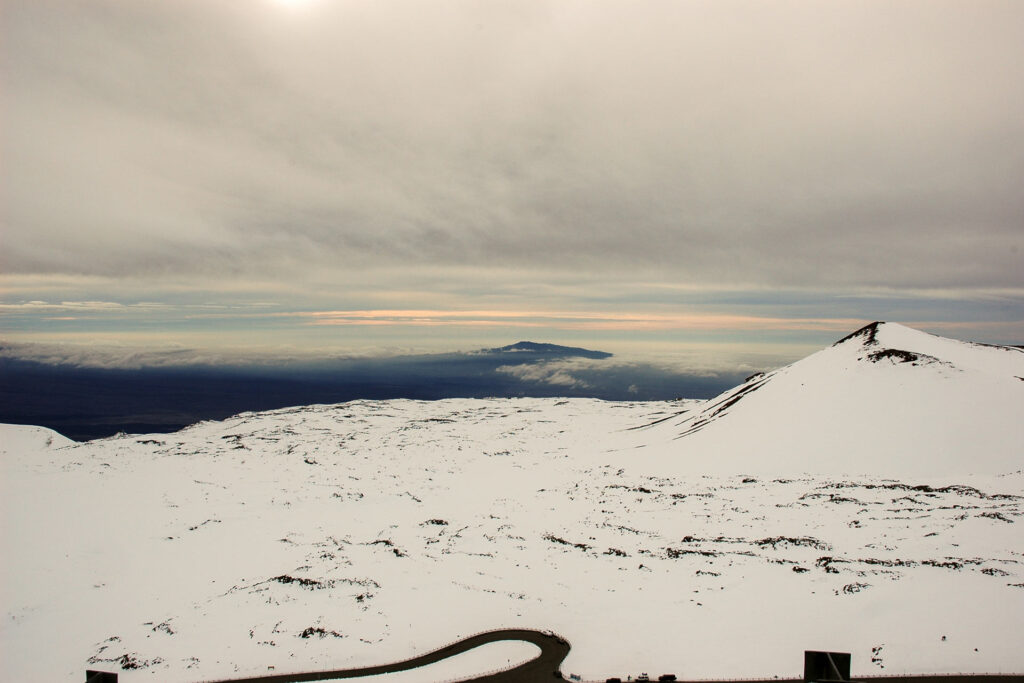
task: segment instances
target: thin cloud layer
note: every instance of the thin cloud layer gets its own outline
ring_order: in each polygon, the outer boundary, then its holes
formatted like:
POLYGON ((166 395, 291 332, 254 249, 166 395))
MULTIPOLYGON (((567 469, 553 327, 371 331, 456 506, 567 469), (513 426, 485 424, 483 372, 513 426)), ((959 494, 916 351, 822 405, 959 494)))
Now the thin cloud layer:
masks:
POLYGON ((116 273, 156 268, 188 272, 329 264, 337 257, 373 263, 500 263, 688 269, 696 277, 776 283, 948 284, 1020 286, 1020 277, 1005 254, 1017 242, 1024 201, 1016 187, 1022 160, 1024 10, 1016 3, 881 3, 752 5, 729 3, 525 3, 515 9, 468 3, 328 3, 288 18, 264 2, 32 2, 11 2, 6 12, 6 106, 8 270, 116 273))
MULTIPOLYGON (((717 315, 750 314, 766 290, 860 296, 867 292, 946 291, 955 299, 990 290, 1006 291, 1009 303, 989 321, 1024 320, 1024 195, 1018 189, 1024 161, 1024 8, 1016 0, 805 3, 622 1, 435 2, 322 2, 288 10, 269 0, 158 0, 150 1, 5 0, 0 40, 3 72, 0 265, 9 289, 18 278, 44 284, 7 299, 8 305, 46 299, 45 279, 104 282, 90 298, 130 303, 141 286, 148 300, 182 305, 201 291, 227 306, 259 298, 287 310, 528 309, 663 314, 666 301, 691 305, 678 291, 739 292, 739 309, 719 308, 717 315)), ((829 318, 877 318, 848 308, 829 318)), ((940 302, 918 319, 939 319, 940 302)), ((82 291, 61 291, 68 300, 86 298, 82 291)))

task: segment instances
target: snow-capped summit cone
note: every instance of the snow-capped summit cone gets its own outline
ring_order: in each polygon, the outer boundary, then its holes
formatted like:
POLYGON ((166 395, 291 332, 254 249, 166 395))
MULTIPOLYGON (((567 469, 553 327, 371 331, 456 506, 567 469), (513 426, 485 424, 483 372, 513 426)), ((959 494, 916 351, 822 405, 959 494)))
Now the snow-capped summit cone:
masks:
POLYGON ((893 323, 874 322, 839 340, 834 345, 781 369, 752 376, 744 383, 708 401, 700 408, 646 430, 649 438, 668 437, 672 443, 656 447, 662 464, 693 471, 850 473, 921 476, 972 473, 997 474, 1024 468, 1024 349, 976 344, 936 336, 893 323))

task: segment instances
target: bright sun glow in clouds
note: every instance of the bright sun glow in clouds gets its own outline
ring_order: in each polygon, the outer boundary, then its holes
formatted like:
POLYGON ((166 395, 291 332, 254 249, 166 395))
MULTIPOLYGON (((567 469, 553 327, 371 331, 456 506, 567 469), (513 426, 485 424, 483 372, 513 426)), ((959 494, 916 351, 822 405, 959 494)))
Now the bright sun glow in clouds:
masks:
POLYGON ((317 3, 319 0, 271 0, 272 3, 280 7, 294 10, 305 9, 317 3))

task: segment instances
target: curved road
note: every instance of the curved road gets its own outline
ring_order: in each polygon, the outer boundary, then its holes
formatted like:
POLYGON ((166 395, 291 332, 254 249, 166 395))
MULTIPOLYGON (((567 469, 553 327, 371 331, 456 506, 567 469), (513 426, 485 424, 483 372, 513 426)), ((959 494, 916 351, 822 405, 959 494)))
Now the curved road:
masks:
POLYGON ((394 663, 363 668, 263 676, 240 679, 226 679, 212 683, 287 683, 347 679, 403 671, 425 666, 457 655, 486 644, 502 641, 525 641, 538 646, 542 651, 537 657, 512 669, 465 680, 477 683, 531 683, 543 681, 547 683, 559 677, 558 669, 570 650, 568 642, 554 634, 524 629, 504 629, 478 634, 417 657, 394 663))

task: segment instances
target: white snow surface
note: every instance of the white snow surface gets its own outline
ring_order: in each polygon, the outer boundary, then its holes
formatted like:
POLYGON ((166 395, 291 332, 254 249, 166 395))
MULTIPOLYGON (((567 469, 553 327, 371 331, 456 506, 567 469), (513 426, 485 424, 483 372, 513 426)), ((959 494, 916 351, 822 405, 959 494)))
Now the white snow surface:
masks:
MULTIPOLYGON (((42 429, 0 425, 2 506, 0 659, 9 680, 79 681, 87 668, 118 671, 124 681, 191 681, 375 665, 409 658, 481 631, 514 627, 550 629, 573 645, 562 670, 588 679, 671 672, 682 678, 801 676, 803 649, 852 652, 854 675, 941 672, 1024 672, 1024 501, 1021 352, 964 344, 888 324, 839 344, 781 370, 688 436, 678 436, 734 394, 703 402, 615 402, 538 399, 355 402, 246 414, 169 434, 122 436, 77 445, 42 429), (872 363, 866 356, 888 349, 914 352, 916 360, 884 354, 872 363)), ((495 647, 470 666, 490 671, 531 655, 495 647)), ((469 672, 444 667, 403 680, 442 680, 469 672)))
POLYGON ((893 323, 879 323, 874 334, 871 328, 784 368, 756 377, 689 412, 651 427, 648 431, 649 468, 675 474, 695 471, 727 473, 792 474, 807 472, 822 474, 870 473, 893 476, 948 475, 1015 470, 1021 466, 1024 435, 1024 349, 966 343, 932 335, 893 323))
POLYGON ((9 454, 15 454, 40 451, 51 448, 57 448, 71 445, 75 442, 52 430, 41 427, 25 425, 5 425, 0 428, 0 457, 5 457, 9 454))

